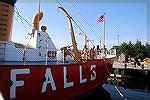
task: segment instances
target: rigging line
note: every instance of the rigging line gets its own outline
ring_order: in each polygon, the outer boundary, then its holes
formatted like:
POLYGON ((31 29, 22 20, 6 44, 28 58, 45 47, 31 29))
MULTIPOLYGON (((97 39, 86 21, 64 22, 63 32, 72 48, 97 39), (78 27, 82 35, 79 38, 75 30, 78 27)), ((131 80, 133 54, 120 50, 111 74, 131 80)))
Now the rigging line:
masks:
MULTIPOLYGON (((85 32, 83 30, 72 17, 71 18, 76 25, 80 30, 81 31, 85 34, 85 32)), ((91 42, 93 46, 96 45, 93 41, 88 41, 91 42)), ((87 37, 89 40, 91 39, 87 36, 87 37)))
MULTIPOLYGON (((26 32, 27 32, 26 26, 25 25, 22 19, 20 18, 21 21, 24 27, 26 32)), ((19 14, 19 12, 16 6, 15 7, 18 14, 19 14)))
MULTIPOLYGON (((22 61, 23 59, 23 64, 26 65, 26 57, 27 47, 25 46, 23 50, 23 56, 22 61)), ((24 27, 26 32, 27 32, 26 26, 25 25, 23 21, 23 18, 21 18, 18 10, 16 6, 15 5, 16 10, 16 12, 14 8, 14 10, 18 15, 24 27)), ((27 44, 26 43, 26 45, 27 45, 27 44)))
POLYGON ((65 7, 57 0, 56 1, 60 6, 65 7))
MULTIPOLYGON (((85 32, 83 30, 71 16, 71 18, 72 20, 79 29, 81 31, 85 34, 85 32)), ((59 4, 60 6, 65 7, 57 0, 56 0, 59 4)), ((88 41, 91 42, 93 46, 96 45, 93 41, 88 41)), ((89 40, 91 39, 87 36, 87 37, 89 40)))
POLYGON ((38 24, 37 28, 38 26, 37 31, 39 31, 39 28, 40 24, 39 26, 40 22, 39 24, 40 14, 41 2, 41 0, 38 0, 38 14, 39 12, 38 17, 38 24))
POLYGON ((24 18, 14 9, 14 12, 22 19, 31 27, 33 26, 24 18))
POLYGON ((77 10, 78 14, 82 17, 84 21, 89 27, 92 31, 94 35, 95 33, 96 37, 99 37, 92 28, 90 24, 86 21, 83 15, 84 14, 81 14, 76 6, 69 0, 68 0, 73 7, 77 10))

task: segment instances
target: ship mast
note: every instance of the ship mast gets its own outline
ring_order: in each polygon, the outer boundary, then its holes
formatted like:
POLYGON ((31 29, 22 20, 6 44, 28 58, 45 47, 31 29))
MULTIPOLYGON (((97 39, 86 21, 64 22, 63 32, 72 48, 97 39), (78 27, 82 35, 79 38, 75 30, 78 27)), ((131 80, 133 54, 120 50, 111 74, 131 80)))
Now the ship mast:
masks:
POLYGON ((78 49, 77 50, 77 45, 75 37, 73 28, 71 18, 72 20, 72 18, 65 9, 61 6, 62 7, 57 7, 59 8, 64 12, 68 20, 68 22, 70 30, 71 36, 73 47, 73 52, 75 57, 75 59, 76 57, 79 62, 81 60, 81 56, 78 49))
POLYGON ((37 32, 39 32, 39 28, 40 24, 39 26, 40 16, 40 6, 41 0, 38 0, 38 11, 39 15, 38 13, 38 19, 37 24, 38 22, 37 27, 37 32))

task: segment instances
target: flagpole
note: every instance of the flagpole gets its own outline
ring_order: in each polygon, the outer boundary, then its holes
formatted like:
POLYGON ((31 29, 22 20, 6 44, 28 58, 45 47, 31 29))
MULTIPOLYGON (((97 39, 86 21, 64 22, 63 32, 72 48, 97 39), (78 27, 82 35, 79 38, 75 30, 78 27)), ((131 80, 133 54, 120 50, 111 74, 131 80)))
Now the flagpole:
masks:
POLYGON ((105 27, 106 21, 105 22, 106 18, 105 12, 103 13, 104 19, 104 27, 103 40, 103 48, 105 56, 106 56, 105 45, 105 41, 106 37, 105 39, 106 26, 105 27))
MULTIPOLYGON (((105 17, 106 16, 104 11, 103 15, 100 16, 97 20, 97 22, 103 22, 103 26, 104 24, 103 29, 103 38, 102 36, 103 40, 102 43, 103 41, 102 46, 102 51, 104 55, 105 58, 106 56, 105 43, 105 39, 106 35, 105 37, 106 29, 106 25, 105 27, 106 22, 105 17)), ((101 38, 100 41, 101 43, 101 38)))
POLYGON ((100 50, 102 47, 102 37, 100 35, 100 50))

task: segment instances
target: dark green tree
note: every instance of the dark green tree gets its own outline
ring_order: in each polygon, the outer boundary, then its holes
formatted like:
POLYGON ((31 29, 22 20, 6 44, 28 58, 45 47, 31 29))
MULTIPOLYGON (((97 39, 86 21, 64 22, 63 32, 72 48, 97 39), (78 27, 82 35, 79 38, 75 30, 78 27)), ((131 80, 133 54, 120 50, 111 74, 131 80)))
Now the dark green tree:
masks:
POLYGON ((135 46, 134 45, 135 54, 135 58, 134 56, 135 60, 139 59, 143 60, 145 57, 145 47, 146 46, 142 45, 141 41, 137 40, 135 46))
POLYGON ((129 50, 128 45, 127 43, 124 43, 120 45, 120 53, 121 53, 127 54, 128 52, 128 48, 129 50))
POLYGON ((135 54, 134 48, 134 44, 130 41, 129 40, 128 47, 127 54, 131 56, 129 57, 133 57, 135 54))
POLYGON ((113 46, 112 50, 113 49, 116 49, 117 53, 116 51, 117 55, 118 58, 120 54, 121 56, 121 52, 122 53, 131 57, 135 59, 136 60, 141 59, 142 60, 147 57, 150 58, 150 44, 146 43, 148 44, 142 45, 141 41, 137 40, 135 44, 134 44, 130 41, 127 43, 125 43, 125 42, 118 46, 113 46))
POLYGON ((146 43, 145 47, 146 57, 150 58, 150 44, 146 43))

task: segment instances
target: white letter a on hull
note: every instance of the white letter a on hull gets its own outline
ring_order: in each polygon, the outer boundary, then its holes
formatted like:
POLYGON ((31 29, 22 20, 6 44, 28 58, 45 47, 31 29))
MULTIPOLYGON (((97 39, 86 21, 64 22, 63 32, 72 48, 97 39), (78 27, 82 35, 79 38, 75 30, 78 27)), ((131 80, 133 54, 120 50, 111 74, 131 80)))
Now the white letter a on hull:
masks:
POLYGON ((40 92, 44 93, 46 90, 48 84, 50 83, 53 91, 57 89, 56 88, 54 80, 52 75, 51 70, 52 69, 48 68, 46 70, 45 76, 46 80, 43 84, 42 87, 42 91, 40 92))

